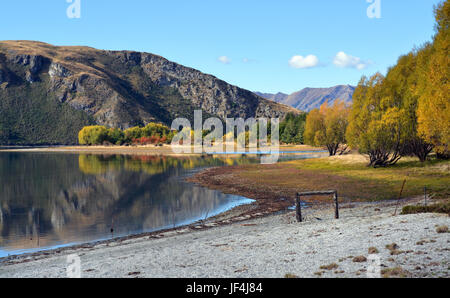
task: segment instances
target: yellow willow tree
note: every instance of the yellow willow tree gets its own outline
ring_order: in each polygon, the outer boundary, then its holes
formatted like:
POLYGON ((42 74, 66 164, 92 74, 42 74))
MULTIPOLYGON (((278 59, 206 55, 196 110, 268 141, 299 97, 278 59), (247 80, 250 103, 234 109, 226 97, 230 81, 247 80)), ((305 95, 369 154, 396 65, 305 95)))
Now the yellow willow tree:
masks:
POLYGON ((422 162, 426 161, 428 154, 433 150, 433 145, 425 140, 422 135, 418 133, 417 115, 418 97, 416 92, 417 86, 418 63, 419 59, 428 48, 425 47, 418 50, 414 50, 407 54, 400 57, 395 66, 390 68, 383 83, 384 93, 384 99, 383 104, 386 108, 393 107, 397 107, 401 112, 405 139, 402 150, 402 155, 416 155, 422 162))
POLYGON ((81 145, 100 145, 106 140, 107 140, 108 133, 108 129, 106 127, 97 125, 95 126, 87 126, 82 129, 79 133, 78 137, 80 146, 81 145))
POLYGON ((337 154, 344 154, 347 150, 345 135, 348 123, 348 118, 350 109, 345 104, 343 101, 337 100, 330 107, 326 101, 319 109, 312 110, 308 115, 306 119, 304 138, 305 143, 314 146, 325 146, 329 152, 330 156, 333 156, 337 154))
POLYGON ((360 153, 368 155, 370 160, 370 166, 377 167, 381 167, 396 164, 401 157, 402 150, 404 146, 408 130, 407 116, 404 110, 399 108, 398 103, 386 91, 385 77, 378 73, 369 78, 363 77, 355 90, 353 97, 353 104, 349 119, 349 124, 346 135, 350 145, 358 149, 360 153))
POLYGON ((419 97, 418 104, 418 131, 426 140, 434 145, 437 153, 442 156, 449 157, 450 155, 449 147, 450 141, 450 35, 450 2, 448 0, 439 4, 435 10, 436 26, 436 33, 433 43, 426 48, 419 56, 419 63, 418 86, 416 90, 419 97))

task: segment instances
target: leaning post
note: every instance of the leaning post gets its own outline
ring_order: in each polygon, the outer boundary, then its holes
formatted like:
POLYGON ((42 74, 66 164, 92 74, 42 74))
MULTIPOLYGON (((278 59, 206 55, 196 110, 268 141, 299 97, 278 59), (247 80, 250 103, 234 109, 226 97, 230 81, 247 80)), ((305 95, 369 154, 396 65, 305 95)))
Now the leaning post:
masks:
POLYGON ((335 210, 335 218, 338 219, 339 219, 339 210, 338 195, 337 190, 334 194, 335 210))
POLYGON ((302 222, 301 206, 300 195, 301 194, 297 193, 296 198, 296 217, 298 222, 302 222))

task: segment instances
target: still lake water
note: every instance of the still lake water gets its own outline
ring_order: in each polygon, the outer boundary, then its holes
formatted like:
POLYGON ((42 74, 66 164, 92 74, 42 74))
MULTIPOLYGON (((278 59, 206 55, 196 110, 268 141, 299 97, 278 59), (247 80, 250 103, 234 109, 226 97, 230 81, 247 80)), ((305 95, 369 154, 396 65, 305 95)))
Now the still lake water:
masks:
MULTIPOLYGON (((255 156, 230 156, 208 157, 193 156, 185 157, 102 155, 51 153, 9 153, 0 151, 0 257, 64 246, 159 230, 189 224, 205 218, 219 214, 239 205, 251 203, 250 199, 204 188, 184 181, 186 177, 203 168, 217 166, 259 163, 260 159, 255 156)), ((288 159, 307 158, 311 155, 291 155, 288 159)))

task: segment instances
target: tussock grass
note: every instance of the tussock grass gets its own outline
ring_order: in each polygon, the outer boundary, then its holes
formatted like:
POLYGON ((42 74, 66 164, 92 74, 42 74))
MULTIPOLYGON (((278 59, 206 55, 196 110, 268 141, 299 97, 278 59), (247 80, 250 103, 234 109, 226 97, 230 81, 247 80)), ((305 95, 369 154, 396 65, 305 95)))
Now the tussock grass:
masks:
POLYGON ((386 249, 390 250, 391 251, 396 250, 400 247, 395 243, 390 244, 386 245, 386 249))
POLYGON ((448 226, 444 225, 440 226, 439 225, 436 229, 436 232, 439 233, 448 233, 449 229, 448 226))
POLYGON ((403 208, 401 214, 405 215, 407 214, 428 213, 444 213, 450 215, 450 201, 444 201, 446 202, 441 202, 426 206, 411 205, 405 206, 403 208))
POLYGON ((364 256, 358 256, 353 258, 353 262, 357 263, 366 262, 367 260, 368 259, 364 256))
POLYGON ((336 263, 332 263, 332 264, 320 266, 320 269, 325 270, 333 270, 338 268, 339 267, 336 263))
POLYGON ((389 268, 381 270, 382 277, 385 278, 405 278, 409 276, 409 272, 400 267, 396 267, 394 268, 389 268))
POLYGON ((368 254, 378 254, 379 252, 377 248, 375 247, 369 247, 368 252, 368 254))

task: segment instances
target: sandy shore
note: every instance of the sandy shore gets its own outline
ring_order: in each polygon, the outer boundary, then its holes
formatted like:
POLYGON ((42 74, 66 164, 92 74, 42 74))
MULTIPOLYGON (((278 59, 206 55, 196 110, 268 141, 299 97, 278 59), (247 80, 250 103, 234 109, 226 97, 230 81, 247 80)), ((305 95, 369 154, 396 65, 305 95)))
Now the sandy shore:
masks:
MULTIPOLYGON (((42 152, 65 153, 74 153, 97 154, 112 154, 135 155, 161 155, 178 156, 199 155, 192 153, 184 153, 180 154, 173 151, 171 145, 156 146, 152 145, 145 146, 65 146, 43 147, 19 147, 15 148, 7 147, 0 147, 0 152, 42 152)), ((324 149, 305 145, 297 145, 293 146, 289 145, 280 146, 280 151, 321 151, 324 149)), ((192 145, 189 151, 194 152, 192 145)), ((187 146, 177 146, 184 148, 187 146)))
MULTIPOLYGON (((392 215, 395 209, 395 202, 375 203, 362 203, 342 206, 340 220, 333 219, 333 210, 329 208, 306 211, 306 223, 296 223, 293 211, 222 225, 210 222, 203 226, 198 225, 144 237, 65 250, 4 261, 0 265, 0 277, 66 277, 67 255, 76 254, 81 258, 82 277, 284 277, 287 273, 302 277, 365 277, 369 262, 353 262, 354 257, 361 256, 368 257, 369 246, 377 248, 382 270, 387 272, 393 268, 401 269, 402 274, 409 277, 450 277, 450 233, 437 233, 436 226, 450 225, 450 218, 443 214, 392 215), (387 249, 386 245, 396 243, 398 247, 394 254, 387 249), (334 264, 330 270, 319 267, 334 264)), ((412 202, 402 201, 401 205, 412 202)))

